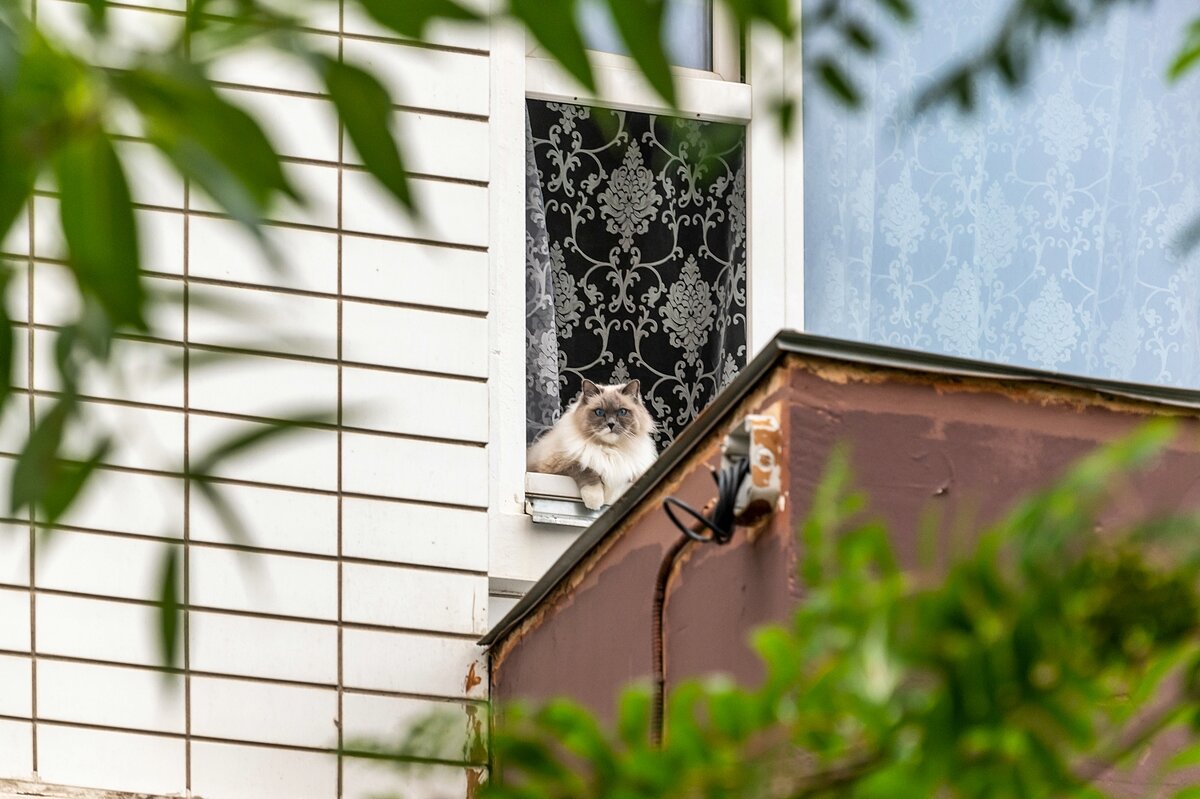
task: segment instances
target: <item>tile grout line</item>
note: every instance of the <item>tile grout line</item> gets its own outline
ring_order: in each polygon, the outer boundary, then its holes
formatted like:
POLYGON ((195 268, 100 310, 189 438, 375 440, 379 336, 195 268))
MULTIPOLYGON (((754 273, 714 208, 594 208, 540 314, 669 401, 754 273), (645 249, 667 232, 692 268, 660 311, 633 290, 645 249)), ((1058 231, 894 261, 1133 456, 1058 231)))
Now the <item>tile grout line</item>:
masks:
MULTIPOLYGON (((338 151, 337 180, 336 284, 337 296, 336 334, 337 406, 336 410, 337 464, 336 485, 337 621, 336 645, 337 649, 337 742, 336 797, 342 799, 345 793, 345 759, 343 753, 345 742, 345 707, 344 630, 343 623, 344 601, 343 524, 344 509, 343 492, 344 443, 343 424, 344 401, 343 330, 344 312, 343 289, 343 254, 345 135, 343 124, 339 116, 337 127, 337 147, 338 151)), ((338 60, 344 60, 345 38, 345 0, 338 0, 338 60)))
MULTIPOLYGON (((193 676, 215 681, 251 683, 258 685, 293 687, 305 689, 336 691, 335 682, 296 678, 272 678, 248 673, 196 670, 193 676)), ((367 696, 391 699, 404 699, 432 703, 478 707, 486 704, 486 700, 457 695, 426 693, 349 686, 344 689, 347 695, 367 696)), ((157 666, 108 660, 92 657, 42 653, 41 658, 47 662, 88 666, 160 675, 174 673, 157 666)), ((0 656, 26 658, 28 653, 0 648, 0 656)), ((77 722, 58 720, 64 724, 77 722)))
MULTIPOLYGON (((29 586, 31 697, 30 727, 31 731, 31 768, 36 779, 39 769, 37 678, 37 662, 36 609, 37 605, 36 578, 37 529, 34 509, 30 507, 27 511, 29 526, 29 586)), ((27 339, 26 348, 26 382, 29 393, 28 400, 29 428, 32 432, 36 420, 35 413, 34 377, 35 371, 34 354, 36 350, 34 325, 35 283, 34 279, 35 261, 34 245, 36 228, 35 204, 31 199, 28 206, 27 226, 29 239, 28 244, 26 314, 27 339)), ((33 21, 36 26, 37 14, 37 0, 32 0, 33 21)))
MULTIPOLYGON (((186 545, 200 551, 223 551, 270 557, 287 558, 324 563, 336 562, 340 556, 345 564, 379 569, 413 571, 469 577, 487 576, 488 572, 484 569, 357 556, 350 556, 296 549, 292 550, 203 539, 193 540, 189 538, 186 545)), ((185 544, 182 538, 69 524, 46 525, 35 522, 35 527, 40 531, 50 530, 69 535, 77 535, 99 539, 114 539, 147 543, 159 543, 177 546, 185 544)), ((0 524, 28 524, 26 519, 0 515, 0 524)), ((10 590, 14 588, 11 583, 0 581, 0 590, 10 590)), ((20 586, 27 591, 29 586, 20 586)))
MULTIPOLYGON (((182 740, 185 734, 161 729, 150 729, 89 722, 72 721, 57 719, 45 719, 44 724, 60 728, 127 734, 170 740, 182 740)), ((199 735, 195 735, 195 739, 202 742, 280 751, 319 754, 334 754, 331 749, 321 745, 199 735)), ((478 764, 466 760, 431 758, 426 758, 421 761, 431 765, 452 767, 477 766, 478 764)), ((0 720, 14 720, 18 717, 0 713, 0 720)), ((134 794, 138 797, 150 797, 145 794, 134 794)), ((20 794, 32 798, 33 795, 20 794)))
POLYGON ((190 578, 191 496, 190 463, 190 423, 191 417, 190 394, 189 302, 190 298, 189 263, 190 237, 190 180, 184 179, 183 249, 183 363, 183 463, 185 472, 183 478, 182 585, 183 599, 183 666, 185 735, 184 740, 185 762, 185 794, 190 797, 193 791, 192 772, 192 704, 190 628, 191 617, 190 578))
MULTIPOLYGON (((340 626, 345 630, 415 636, 445 640, 477 642, 481 634, 474 630, 457 631, 431 627, 416 627, 374 622, 341 621, 329 616, 298 615, 284 612, 259 611, 227 606, 193 604, 180 609, 212 615, 255 620, 307 624, 315 627, 336 628, 340 626)), ((40 588, 37 593, 46 596, 152 609, 159 607, 158 600, 145 598, 54 588, 40 588)))
MULTIPOLYGON (((190 427, 191 416, 190 387, 190 288, 191 181, 186 176, 183 180, 182 213, 182 309, 183 459, 182 600, 183 670, 182 674, 184 695, 184 793, 188 798, 193 796, 192 695, 191 658, 191 598, 190 594, 191 554, 190 540, 191 534, 190 427)), ((189 59, 191 55, 191 34, 187 33, 182 44, 189 59)), ((193 7, 193 0, 186 0, 185 8, 189 14, 193 7)))
MULTIPOLYGON (((428 443, 470 449, 484 449, 487 445, 486 441, 462 438, 451 438, 407 432, 343 425, 344 432, 376 438, 428 443)), ((95 405, 133 410, 142 410, 183 416, 184 410, 181 406, 87 394, 77 394, 82 406, 95 405)), ((280 421, 289 421, 286 415, 272 416, 226 411, 191 408, 190 413, 202 418, 265 425, 280 421)), ((296 422, 295 428, 319 432, 337 432, 339 426, 334 422, 323 421, 318 418, 296 422)), ((37 389, 31 392, 26 389, 14 388, 13 393, 17 395, 29 394, 36 398, 56 399, 64 395, 62 391, 37 389)), ((104 462, 100 467, 115 466, 120 464, 104 462)), ((147 471, 159 471, 148 466, 147 471)), ((13 454, 0 451, 0 455, 13 454)))
MULTIPOLYGON (((427 500, 405 497, 357 492, 343 491, 344 497, 398 505, 406 505, 453 510, 460 510, 472 513, 487 513, 487 505, 475 505, 433 500, 427 500)), ((272 489, 321 496, 336 497, 339 492, 335 489, 330 489, 290 484, 264 482, 233 477, 214 476, 209 480, 212 484, 272 489)), ((109 472, 144 475, 154 477, 179 478, 179 473, 143 467, 107 463, 100 465, 102 469, 109 472)), ((15 453, 0 453, 0 460, 15 460, 15 453)), ((418 567, 422 564, 410 564, 418 567)))
MULTIPOLYGON (((489 49, 407 38, 394 33, 368 33, 351 31, 344 34, 345 38, 354 41, 364 41, 410 48, 485 57, 491 53, 489 49)), ((120 0, 109 0, 108 5, 117 9, 133 12, 144 12, 166 16, 179 17, 186 13, 172 8, 147 5, 120 0)), ((313 25, 301 24, 298 29, 301 33, 323 37, 341 37, 345 24, 339 21, 339 32, 313 25)), ((64 0, 62 1, 83 4, 84 0, 64 0)), ((216 14, 209 14, 213 17, 221 16, 216 14)), ((272 90, 272 87, 259 87, 272 90)))
MULTIPOLYGON (((418 237, 408 235, 352 229, 344 231, 346 235, 355 239, 365 239, 402 244, 414 244, 434 248, 458 250, 486 254, 489 250, 488 245, 418 237)), ((338 232, 336 228, 315 222, 293 221, 271 218, 263 221, 264 227, 274 227, 318 233, 334 234, 338 232)), ((181 208, 134 201, 133 206, 135 210, 178 214, 182 214, 181 208)), ((192 208, 191 213, 195 218, 222 221, 235 221, 232 216, 219 212, 192 208)), ((36 197, 57 200, 57 193, 47 190, 35 189, 34 193, 36 197)), ((474 187, 486 189, 487 185, 474 187)), ((332 170, 334 166, 323 167, 332 170)))
MULTIPOLYGON (((243 355, 333 366, 338 364, 336 357, 308 356, 290 352, 274 352, 192 342, 188 346, 194 350, 215 355, 243 355)), ((481 385, 487 383, 487 377, 429 371, 425 370, 353 361, 342 359, 343 366, 357 370, 388 374, 435 378, 461 383, 481 385)), ((115 338, 120 341, 132 341, 183 349, 182 341, 134 336, 123 334, 115 338)), ((55 325, 35 322, 30 325, 35 330, 58 332, 61 328, 55 325)), ((152 403, 140 403, 104 397, 89 397, 85 395, 84 399, 90 398, 109 402, 150 406, 152 403)), ((29 389, 13 389, 21 394, 29 389)), ((54 395, 54 391, 42 391, 43 394, 54 395)), ((175 406, 158 406, 175 410, 175 406)), ((212 413, 220 414, 225 412, 213 411, 212 413)))

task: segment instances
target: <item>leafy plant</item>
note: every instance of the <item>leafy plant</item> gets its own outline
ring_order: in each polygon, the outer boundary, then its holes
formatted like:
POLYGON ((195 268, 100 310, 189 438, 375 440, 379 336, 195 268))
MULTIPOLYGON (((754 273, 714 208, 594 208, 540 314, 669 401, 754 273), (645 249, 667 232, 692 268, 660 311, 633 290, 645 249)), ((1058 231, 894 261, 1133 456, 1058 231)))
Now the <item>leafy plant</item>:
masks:
MULTIPOLYGON (((1200 726, 1200 544, 1200 519, 1183 517, 1149 520, 1106 531, 1097 523, 1123 477, 1149 463, 1176 431, 1172 424, 1157 423, 1082 460, 1056 484, 1021 503, 1002 521, 980 532, 962 555, 943 569, 904 570, 898 567, 886 526, 864 517, 865 497, 850 490, 851 476, 844 454, 834 458, 802 528, 799 576, 805 592, 789 624, 757 630, 752 639, 766 672, 760 686, 743 687, 720 678, 682 683, 667 698, 662 744, 655 744, 652 689, 636 684, 621 695, 612 729, 570 699, 500 708, 491 738, 494 768, 480 795, 497 799, 608 799, 844 797, 1103 797, 1096 780, 1111 768, 1130 762, 1165 730, 1176 725, 1200 726)), ((400 763, 415 751, 411 737, 391 754, 400 763)), ((1195 762, 1199 748, 1178 755, 1176 763, 1195 762)))
MULTIPOLYGON (((281 204, 306 202, 258 119, 216 89, 211 75, 224 62, 251 48, 271 48, 322 84, 367 171, 410 213, 418 214, 401 146, 387 126, 397 101, 371 69, 321 48, 303 34, 306 15, 337 7, 338 0, 191 0, 163 40, 132 49, 119 33, 108 0, 79 2, 80 30, 68 38, 39 25, 25 0, 0 0, 0 241, 25 221, 35 197, 54 198, 65 244, 61 262, 71 274, 79 312, 56 332, 54 366, 58 385, 24 445, 10 486, 9 513, 51 526, 61 519, 123 436, 89 418, 82 385, 87 374, 117 369, 124 338, 152 335, 159 309, 182 299, 152 292, 143 270, 142 238, 128 180, 130 169, 122 147, 132 138, 146 141, 172 167, 194 196, 206 195, 216 209, 243 225, 269 251, 261 223, 281 204), (68 448, 64 442, 83 438, 83 445, 68 448)), ((925 95, 931 103, 949 95, 968 100, 970 82, 994 69, 1014 85, 1023 79, 1022 58, 1043 31, 1063 36, 1122 0, 1095 0, 1081 7, 1065 0, 1013 0, 1012 10, 994 44, 925 95)), ((848 1, 815 2, 802 29, 789 0, 722 0, 740 34, 762 29, 785 39, 793 49, 821 28, 834 30, 843 49, 867 59, 875 50, 880 37, 848 1)), ((510 0, 498 14, 523 26, 584 87, 595 90, 595 78, 577 21, 578 0, 510 0)), ((663 49, 664 0, 605 0, 633 61, 668 105, 675 97, 674 78, 663 49)), ((484 16, 459 0, 346 0, 398 36, 421 39, 434 23, 479 24, 484 16)), ((244 441, 230 440, 178 467, 210 501, 221 501, 205 470, 257 443, 312 422, 294 419, 244 441)), ((861 92, 833 52, 805 46, 804 68, 821 84, 853 105, 861 92)), ((14 326, 6 303, 0 302, 0 412, 13 404, 14 326)), ((1196 62, 1196 30, 1193 25, 1171 72, 1175 77, 1196 62)), ((877 0, 899 24, 914 19, 917 10, 910 0, 877 0)), ((177 569, 163 567, 163 612, 175 609, 177 569)), ((5 288, 31 259, 0 260, 0 288, 5 288)), ((785 124, 797 107, 796 97, 777 102, 785 124)), ((176 636, 181 626, 164 621, 163 634, 176 636)), ((164 652, 175 652, 174 641, 164 641, 164 652)), ((197 367, 200 361, 190 352, 183 357, 197 367)), ((221 506, 233 530, 237 521, 221 506)))

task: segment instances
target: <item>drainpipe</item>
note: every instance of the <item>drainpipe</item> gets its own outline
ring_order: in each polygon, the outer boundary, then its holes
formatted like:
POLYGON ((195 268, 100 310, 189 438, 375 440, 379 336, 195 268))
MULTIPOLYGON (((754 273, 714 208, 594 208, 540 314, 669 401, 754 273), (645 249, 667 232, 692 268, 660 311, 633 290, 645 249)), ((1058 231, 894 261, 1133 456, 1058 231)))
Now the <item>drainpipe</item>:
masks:
POLYGON ((717 494, 699 512, 673 496, 663 500, 663 510, 683 535, 669 547, 661 562, 656 581, 653 606, 653 641, 654 693, 652 740, 660 745, 664 728, 664 712, 666 683, 665 601, 677 563, 683 554, 693 546, 705 543, 727 544, 732 538, 737 526, 763 526, 776 509, 781 498, 780 451, 782 440, 778 418, 768 415, 750 415, 727 436, 723 446, 722 468, 711 473, 717 485, 717 494), (691 517, 692 523, 687 525, 677 516, 677 511, 691 517))

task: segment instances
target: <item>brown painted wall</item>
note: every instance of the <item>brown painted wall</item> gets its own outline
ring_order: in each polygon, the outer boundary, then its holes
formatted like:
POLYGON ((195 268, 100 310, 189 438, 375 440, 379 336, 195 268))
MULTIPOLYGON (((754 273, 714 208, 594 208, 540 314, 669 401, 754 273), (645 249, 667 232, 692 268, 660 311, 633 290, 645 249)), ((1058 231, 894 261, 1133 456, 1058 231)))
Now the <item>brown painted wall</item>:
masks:
MULTIPOLYGON (((1016 499, 1048 483, 1079 456, 1130 431, 1140 421, 1162 409, 1138 403, 1111 403, 1081 392, 991 380, 958 380, 806 360, 793 354, 769 376, 770 384, 732 411, 728 422, 780 400, 785 408, 786 508, 753 543, 740 531, 729 546, 690 546, 667 593, 664 631, 668 686, 684 678, 721 670, 745 681, 758 678, 758 666, 745 643, 749 631, 765 621, 784 618, 800 593, 795 581, 795 532, 835 443, 850 446, 857 485, 868 493, 871 509, 887 521, 903 562, 917 564, 916 530, 922 515, 936 508, 948 529, 961 520, 993 521, 1016 499)), ((724 430, 708 439, 688 462, 575 570, 575 574, 496 649, 492 668, 493 698, 501 700, 569 695, 608 717, 620 685, 651 673, 651 602, 662 554, 680 536, 659 508, 662 496, 672 494, 700 508, 715 492, 706 465, 716 463, 724 430)), ((1133 481, 1111 514, 1134 518, 1156 511, 1200 508, 1200 437, 1194 420, 1149 477, 1133 481)), ((945 534, 938 552, 952 552, 953 537, 945 534)))

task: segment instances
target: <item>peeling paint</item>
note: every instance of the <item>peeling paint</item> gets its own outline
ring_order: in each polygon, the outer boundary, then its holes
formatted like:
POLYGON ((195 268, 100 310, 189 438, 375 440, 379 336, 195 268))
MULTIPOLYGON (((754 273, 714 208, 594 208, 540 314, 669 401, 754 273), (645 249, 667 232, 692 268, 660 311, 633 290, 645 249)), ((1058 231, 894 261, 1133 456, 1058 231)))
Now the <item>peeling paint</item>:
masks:
POLYGON ((465 769, 467 784, 466 799, 475 799, 482 785, 486 778, 486 769, 469 767, 465 769))
POLYGON ((476 663, 472 662, 464 681, 465 693, 470 694, 471 691, 482 682, 482 678, 478 676, 476 669, 476 663))

